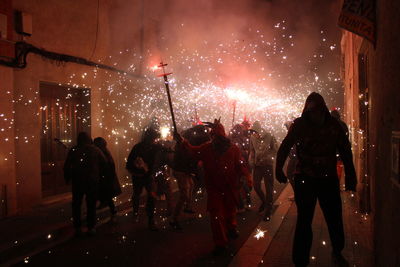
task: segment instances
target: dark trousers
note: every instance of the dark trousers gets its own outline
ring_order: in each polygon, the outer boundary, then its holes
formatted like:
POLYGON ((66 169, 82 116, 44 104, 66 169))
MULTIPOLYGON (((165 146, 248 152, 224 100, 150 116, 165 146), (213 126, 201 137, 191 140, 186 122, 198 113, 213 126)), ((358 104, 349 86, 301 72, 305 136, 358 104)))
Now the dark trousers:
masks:
POLYGON ((333 251, 339 253, 344 247, 344 233, 342 217, 342 207, 340 193, 339 180, 335 177, 319 177, 315 178, 296 176, 294 189, 295 195, 295 200, 297 208, 297 220, 293 248, 292 258, 294 263, 300 265, 305 265, 309 263, 309 256, 313 238, 312 227, 312 222, 317 199, 324 215, 328 228, 333 251))
POLYGON ((153 185, 152 181, 148 178, 140 178, 132 177, 133 187, 133 198, 132 196, 133 203, 133 212, 137 214, 139 210, 140 197, 144 187, 145 189, 147 194, 146 211, 148 217, 149 223, 149 224, 153 224, 154 222, 154 217, 155 201, 154 197, 152 193, 154 192, 153 185))
POLYGON ((266 214, 270 215, 272 211, 273 201, 273 189, 274 185, 273 174, 273 166, 269 165, 270 166, 255 166, 253 171, 253 175, 254 189, 260 199, 265 206, 266 214), (261 181, 264 180, 264 184, 266 193, 263 192, 261 186, 261 181))
POLYGON ((84 195, 85 196, 87 212, 87 227, 90 229, 95 227, 96 221, 96 212, 97 190, 97 186, 93 184, 94 185, 73 185, 72 196, 72 206, 73 224, 75 228, 80 228, 82 223, 81 220, 81 208, 84 195))
POLYGON ((112 198, 107 198, 109 199, 105 199, 101 200, 101 205, 105 205, 109 207, 110 211, 111 214, 114 215, 116 214, 116 210, 114 202, 112 198))

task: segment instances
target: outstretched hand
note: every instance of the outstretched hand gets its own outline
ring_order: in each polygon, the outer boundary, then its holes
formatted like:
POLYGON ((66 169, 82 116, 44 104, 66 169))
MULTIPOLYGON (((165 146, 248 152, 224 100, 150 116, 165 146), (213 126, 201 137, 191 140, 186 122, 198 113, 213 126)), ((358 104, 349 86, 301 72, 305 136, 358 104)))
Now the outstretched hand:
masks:
POLYGON ((283 171, 281 170, 283 169, 278 170, 277 168, 276 173, 276 179, 277 179, 279 183, 287 183, 287 178, 283 171))

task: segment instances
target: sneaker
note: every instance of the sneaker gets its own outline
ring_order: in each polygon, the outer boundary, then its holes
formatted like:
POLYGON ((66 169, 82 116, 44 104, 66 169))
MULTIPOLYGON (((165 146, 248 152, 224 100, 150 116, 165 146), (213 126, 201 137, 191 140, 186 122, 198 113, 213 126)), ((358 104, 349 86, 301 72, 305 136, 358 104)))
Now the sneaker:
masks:
POLYGON ((229 238, 233 240, 236 240, 239 236, 239 231, 238 233, 237 229, 232 229, 228 230, 228 234, 227 232, 228 238, 229 238))
POLYGON ((94 228, 89 228, 87 232, 88 237, 89 236, 93 236, 96 235, 96 229, 94 228))
POLYGON ((179 223, 177 222, 169 222, 169 224, 174 230, 179 231, 183 230, 183 229, 179 223))
POLYGON ((212 252, 212 255, 216 257, 216 256, 220 256, 226 253, 227 249, 225 246, 216 246, 212 252))
POLYGON ((195 210, 194 212, 193 209, 188 209, 186 208, 182 211, 185 213, 191 214, 195 214, 195 210))

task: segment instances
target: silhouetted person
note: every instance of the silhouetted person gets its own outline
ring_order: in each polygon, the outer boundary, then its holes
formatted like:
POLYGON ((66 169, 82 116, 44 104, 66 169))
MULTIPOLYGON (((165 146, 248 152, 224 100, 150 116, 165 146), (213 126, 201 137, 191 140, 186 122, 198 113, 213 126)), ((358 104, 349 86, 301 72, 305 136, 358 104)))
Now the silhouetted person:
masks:
MULTIPOLYGON (((175 149, 173 165, 174 174, 173 174, 177 181, 179 190, 179 197, 174 210, 172 220, 169 224, 176 230, 181 230, 182 228, 179 222, 179 218, 182 211, 193 214, 195 213, 192 208, 192 200, 194 183, 193 179, 195 176, 197 169, 197 160, 193 158, 187 150, 179 144, 176 144, 175 149)), ((183 136, 190 137, 190 128, 189 130, 183 132, 183 136)))
POLYGON ((349 137, 349 130, 347 125, 342 119, 341 121, 341 116, 338 110, 336 109, 332 109, 330 115, 331 113, 331 116, 337 120, 344 131, 345 131, 347 137, 348 135, 349 137))
POLYGON ((133 210, 134 216, 138 216, 140 197, 144 187, 147 193, 146 211, 148 218, 148 226, 150 230, 154 231, 158 230, 155 224, 154 217, 155 202, 156 192, 154 179, 159 169, 159 163, 162 148, 161 145, 156 143, 156 140, 160 137, 160 133, 155 128, 149 128, 145 130, 142 141, 135 145, 132 149, 127 159, 126 168, 132 175, 133 191, 133 210))
POLYGON ((251 128, 254 132, 250 138, 250 150, 249 163, 253 170, 254 189, 262 203, 258 211, 260 212, 264 212, 264 220, 269 222, 273 205, 273 190, 274 184, 273 175, 273 168, 278 147, 275 137, 270 133, 264 129, 262 129, 260 122, 256 121, 251 128), (264 181, 265 191, 265 195, 261 187, 261 182, 264 181))
POLYGON ((107 148, 107 143, 105 139, 101 137, 94 138, 94 145, 100 149, 103 153, 106 159, 106 165, 104 166, 105 170, 104 177, 101 177, 99 185, 99 195, 98 199, 100 200, 100 208, 103 207, 108 206, 110 210, 111 214, 111 221, 114 221, 116 212, 115 206, 113 198, 121 194, 121 189, 119 181, 116 173, 114 160, 110 152, 107 148))
POLYGON ((96 204, 99 181, 102 177, 104 172, 102 167, 106 164, 106 160, 100 149, 93 145, 91 139, 88 134, 84 132, 79 132, 77 140, 77 145, 72 148, 68 153, 64 166, 64 177, 67 183, 72 182, 72 208, 73 222, 77 235, 81 235, 81 208, 83 197, 85 196, 87 211, 87 220, 88 234, 95 234, 96 214, 96 204))
MULTIPOLYGON (((230 132, 229 137, 232 143, 236 145, 239 149, 241 153, 243 159, 245 163, 249 169, 249 165, 248 158, 249 160, 250 138, 248 133, 249 131, 248 126, 249 122, 246 120, 241 124, 237 124, 232 128, 230 132)), ((251 206, 251 198, 250 189, 247 185, 246 181, 242 180, 241 182, 241 186, 239 198, 238 211, 239 213, 244 211, 251 206)))
POLYGON ((293 247, 293 261, 296 266, 306 266, 309 262, 309 255, 312 242, 312 222, 316 201, 318 200, 327 224, 332 245, 332 255, 335 260, 344 261, 341 252, 344 247, 344 233, 342 217, 342 209, 339 182, 336 170, 336 154, 338 150, 345 166, 346 179, 346 190, 355 191, 357 182, 352 156, 351 146, 344 131, 336 119, 330 115, 324 100, 320 94, 313 92, 307 98, 301 117, 296 119, 289 130, 278 151, 276 169, 276 177, 279 182, 286 183, 287 179, 282 169, 285 161, 291 149, 295 144, 298 161, 296 168, 294 192, 298 214, 293 247))
MULTIPOLYGON (((198 146, 210 141, 211 139, 210 134, 208 129, 205 125, 201 124, 198 124, 194 126, 185 131, 184 137, 190 144, 194 146, 198 146)), ((194 183, 194 187, 193 191, 197 193, 198 194, 202 195, 204 191, 204 171, 203 164, 201 161, 197 161, 196 174, 195 172, 194 183)), ((200 123, 202 122, 197 122, 200 123)))
MULTIPOLYGON (((331 109, 331 116, 337 120, 345 132, 347 137, 349 137, 349 130, 347 125, 343 120, 342 122, 341 117, 339 112, 337 109, 333 109, 332 111, 331 109)), ((343 175, 343 169, 344 167, 343 162, 340 157, 341 156, 337 156, 337 172, 339 180, 341 180, 343 175)))
MULTIPOLYGON (((289 154, 288 157, 286 168, 286 175, 294 191, 294 179, 297 162, 296 150, 294 146, 291 149, 289 154)), ((290 128, 293 123, 293 121, 287 121, 285 124, 286 129, 289 130, 290 128)), ((289 200, 293 201, 294 200, 294 196, 293 195, 289 197, 289 200)))
POLYGON ((236 216, 239 193, 240 176, 246 176, 249 185, 251 188, 251 178, 246 166, 241 156, 239 149, 226 137, 224 128, 218 119, 214 123, 210 124, 212 141, 199 146, 192 146, 187 140, 183 140, 179 134, 175 134, 176 140, 194 157, 203 162, 205 173, 205 184, 207 192, 207 209, 210 214, 211 227, 215 245, 214 255, 218 255, 224 252, 229 239, 235 239, 238 237, 236 216))

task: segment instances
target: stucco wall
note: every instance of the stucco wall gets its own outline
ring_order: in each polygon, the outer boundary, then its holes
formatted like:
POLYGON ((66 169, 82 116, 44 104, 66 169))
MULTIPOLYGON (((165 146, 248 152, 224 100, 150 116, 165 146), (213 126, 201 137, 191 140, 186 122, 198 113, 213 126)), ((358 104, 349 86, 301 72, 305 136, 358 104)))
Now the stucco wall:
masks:
MULTIPOLYGON (((104 136, 106 127, 113 122, 110 114, 105 113, 101 99, 107 98, 105 80, 109 83, 118 79, 118 75, 100 69, 96 70, 92 67, 72 63, 60 64, 46 60, 37 55, 30 54, 27 59, 27 67, 23 69, 14 69, 13 77, 15 121, 15 149, 16 173, 14 177, 17 181, 18 209, 23 212, 42 201, 40 162, 40 137, 41 123, 39 113, 40 104, 39 87, 41 81, 64 85, 76 85, 80 87, 89 88, 91 92, 91 108, 92 136, 104 136)), ((98 1, 89 0, 77 1, 59 1, 55 0, 35 1, 15 0, 13 4, 15 9, 28 13, 32 15, 33 34, 30 38, 25 36, 23 40, 36 46, 51 51, 81 57, 104 64, 113 65, 117 56, 121 50, 114 41, 111 46, 110 35, 110 28, 118 26, 111 22, 110 1, 99 1, 100 5, 97 7, 98 1)), ((112 152, 118 151, 111 142, 110 147, 112 152)), ((22 40, 22 36, 17 36, 16 40, 22 40)))
POLYGON ((6 207, 8 215, 16 214, 16 187, 15 164, 14 133, 14 128, 13 85, 13 73, 12 69, 0 66, 0 143, 0 186, 5 185, 7 188, 7 194, 6 203, 1 203, 8 206, 6 207))
POLYGON ((346 32, 343 37, 342 50, 348 60, 346 64, 345 87, 346 92, 345 105, 349 120, 353 125, 355 132, 359 128, 357 99, 358 87, 358 65, 350 62, 352 58, 356 59, 361 50, 367 54, 368 58, 369 112, 369 134, 368 165, 371 184, 371 193, 374 248, 375 246, 376 266, 400 266, 400 212, 400 187, 391 180, 391 143, 392 131, 400 131, 400 85, 400 50, 400 37, 396 34, 397 26, 394 22, 400 20, 400 1, 379 1, 377 8, 377 42, 375 48, 372 44, 368 44, 366 49, 361 47, 362 39, 356 35, 346 32))
POLYGON ((400 36, 396 34, 398 26, 395 22, 400 20, 400 1, 390 0, 379 2, 378 11, 378 17, 377 32, 378 40, 371 64, 371 112, 372 116, 370 128, 377 132, 373 136, 373 143, 376 144, 376 149, 372 150, 373 154, 372 157, 376 158, 375 181, 376 194, 375 235, 375 241, 377 257, 377 266, 400 266, 400 258, 400 187, 394 185, 390 178, 391 160, 390 162, 391 140, 391 135, 392 131, 400 131, 400 49, 400 36))

